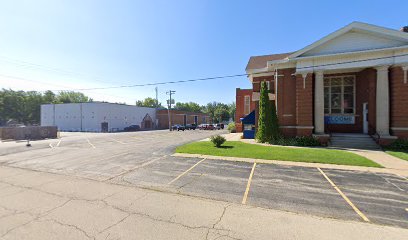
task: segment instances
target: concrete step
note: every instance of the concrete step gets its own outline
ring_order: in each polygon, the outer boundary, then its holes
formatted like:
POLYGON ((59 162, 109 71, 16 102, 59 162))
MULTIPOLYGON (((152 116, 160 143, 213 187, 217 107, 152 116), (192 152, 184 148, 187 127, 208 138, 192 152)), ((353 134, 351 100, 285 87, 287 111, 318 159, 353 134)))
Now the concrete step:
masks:
POLYGON ((363 134, 359 134, 339 133, 334 133, 336 134, 331 134, 330 147, 335 148, 347 148, 376 150, 381 148, 377 145, 377 144, 369 135, 363 134))
POLYGON ((355 139, 339 138, 329 138, 333 141, 344 142, 374 142, 374 140, 370 138, 365 139, 359 138, 361 139, 355 139))
POLYGON ((370 139, 372 138, 368 135, 364 134, 331 134, 331 137, 340 138, 345 138, 360 139, 360 138, 365 139, 370 138, 370 139))

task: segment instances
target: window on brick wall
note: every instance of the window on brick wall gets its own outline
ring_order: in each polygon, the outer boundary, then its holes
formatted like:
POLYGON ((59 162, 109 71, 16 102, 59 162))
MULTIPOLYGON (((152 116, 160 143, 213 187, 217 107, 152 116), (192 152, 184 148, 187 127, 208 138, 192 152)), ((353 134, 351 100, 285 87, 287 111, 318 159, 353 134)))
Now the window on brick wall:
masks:
POLYGON ((324 110, 325 114, 355 114, 355 76, 337 76, 333 77, 324 77, 324 110))
POLYGON ((251 96, 247 95, 245 96, 244 97, 244 114, 246 115, 250 113, 250 97, 251 96))

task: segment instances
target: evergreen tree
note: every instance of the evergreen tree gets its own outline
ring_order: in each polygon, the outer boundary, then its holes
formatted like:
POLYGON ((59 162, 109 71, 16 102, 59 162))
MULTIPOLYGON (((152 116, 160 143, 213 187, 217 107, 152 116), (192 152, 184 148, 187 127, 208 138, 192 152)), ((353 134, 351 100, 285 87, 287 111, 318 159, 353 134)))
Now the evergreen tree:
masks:
POLYGON ((278 119, 276 109, 276 107, 274 103, 270 103, 271 107, 271 119, 270 123, 271 131, 271 140, 276 140, 280 138, 280 133, 278 119))
POLYGON ((280 134, 277 114, 275 104, 269 100, 268 91, 266 82, 262 82, 260 91, 259 110, 258 127, 257 131, 256 136, 257 141, 262 142, 270 142, 276 140, 280 138, 280 134))
POLYGON ((270 125, 272 119, 271 106, 269 99, 268 93, 267 86, 266 82, 262 82, 260 91, 259 108, 258 127, 256 135, 256 140, 263 143, 271 141, 272 133, 271 131, 272 129, 270 125))

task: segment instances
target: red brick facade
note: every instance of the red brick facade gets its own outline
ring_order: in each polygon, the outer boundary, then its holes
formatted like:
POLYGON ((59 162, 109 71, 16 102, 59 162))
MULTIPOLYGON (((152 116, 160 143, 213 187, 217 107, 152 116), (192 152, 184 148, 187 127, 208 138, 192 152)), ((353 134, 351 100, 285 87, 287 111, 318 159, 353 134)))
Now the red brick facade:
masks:
POLYGON ((390 101, 391 99, 390 117, 391 133, 396 136, 408 139, 408 82, 404 84, 404 73, 401 67, 395 67, 390 69, 390 101))
MULTIPOLYGON (((206 114, 202 113, 197 113, 182 111, 175 110, 171 110, 170 112, 171 120, 171 125, 180 124, 178 125, 194 124, 196 123, 197 125, 205 123, 210 123, 211 121, 210 117, 206 114)), ((157 125, 159 129, 168 129, 169 127, 169 117, 168 110, 166 109, 159 109, 161 110, 157 110, 156 114, 157 120, 158 121, 157 125)))
MULTIPOLYGON (((314 122, 314 83, 315 75, 309 72, 305 78, 300 74, 295 74, 295 68, 278 70, 277 103, 277 108, 279 123, 283 134, 287 136, 310 136, 313 134, 314 122)), ((331 76, 336 76, 351 75, 355 76, 355 107, 355 124, 325 124, 325 133, 363 133, 363 104, 368 103, 368 133, 373 136, 376 132, 376 92, 377 70, 373 68, 367 68, 357 72, 351 72, 336 74, 325 74, 324 77, 331 76)), ((390 128, 392 134, 401 138, 408 138, 408 83, 404 83, 404 73, 401 67, 391 67, 389 71, 390 97, 390 128)), ((251 111, 256 110, 256 119, 258 118, 257 109, 258 101, 252 101, 252 89, 236 89, 236 122, 238 130, 242 130, 239 119, 244 116, 244 95, 251 95, 251 111)), ((265 81, 270 81, 271 92, 275 94, 275 87, 274 76, 268 76, 266 77, 253 77, 253 92, 259 92, 260 82, 265 81)))
POLYGON ((236 91, 236 106, 235 121, 237 132, 241 132, 243 131, 243 127, 240 121, 240 118, 242 118, 246 116, 245 109, 245 96, 249 96, 250 100, 250 108, 249 113, 255 110, 255 101, 253 101, 252 96, 252 89, 243 89, 237 88, 236 91))

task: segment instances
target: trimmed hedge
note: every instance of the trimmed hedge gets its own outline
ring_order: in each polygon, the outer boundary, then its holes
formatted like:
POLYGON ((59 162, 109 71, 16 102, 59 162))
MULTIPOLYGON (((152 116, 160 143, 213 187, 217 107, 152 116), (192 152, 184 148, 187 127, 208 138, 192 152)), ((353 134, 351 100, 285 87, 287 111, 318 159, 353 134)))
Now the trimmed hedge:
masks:
POLYGON ((398 139, 391 144, 385 147, 386 149, 400 151, 408 152, 408 139, 398 139))
POLYGON ((321 146, 320 142, 316 138, 312 137, 302 136, 301 137, 285 138, 284 137, 273 140, 268 143, 275 145, 290 146, 321 146))

